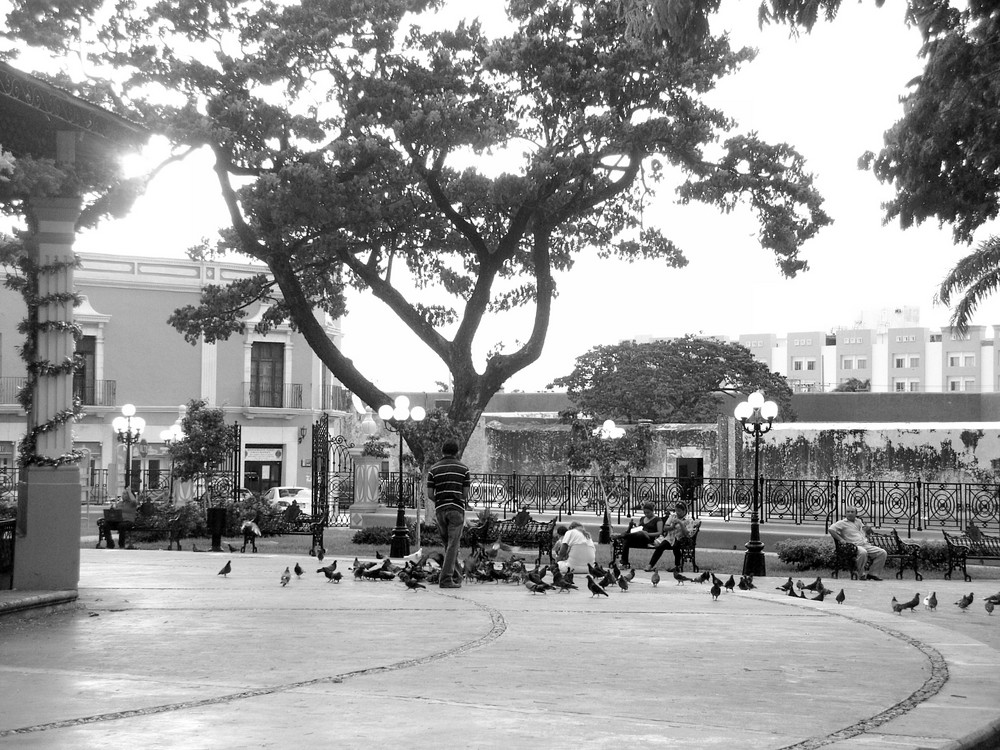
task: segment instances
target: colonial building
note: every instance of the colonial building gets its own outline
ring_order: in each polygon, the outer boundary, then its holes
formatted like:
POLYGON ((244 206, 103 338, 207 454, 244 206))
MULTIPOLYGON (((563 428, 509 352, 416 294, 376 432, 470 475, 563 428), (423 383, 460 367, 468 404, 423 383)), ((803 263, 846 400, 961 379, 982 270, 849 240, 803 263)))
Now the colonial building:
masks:
MULTIPOLYGON (((340 432, 345 417, 354 417, 349 397, 299 335, 283 325, 263 335, 252 330, 264 310, 260 305, 250 313, 246 332, 211 345, 202 340, 192 346, 166 322, 175 309, 198 303, 202 287, 260 274, 262 267, 230 262, 202 262, 83 253, 75 287, 83 298, 74 315, 84 334, 76 346, 84 364, 74 379, 74 394, 84 402, 84 418, 73 427, 74 445, 86 452, 85 474, 106 479, 109 493, 118 494, 122 486, 126 447, 118 442, 111 424, 128 402, 147 423, 139 442, 131 451, 133 485, 169 472, 169 456, 161 434, 177 420, 184 404, 197 397, 225 410, 228 421, 241 423, 244 486, 257 491, 278 484, 309 484, 310 427, 322 411, 330 415, 331 431, 340 432)), ((26 311, 18 294, 2 289, 0 301, 0 468, 14 464, 16 445, 25 432, 25 417, 15 398, 25 376, 24 364, 17 352, 23 338, 17 329, 26 311)), ((339 320, 326 319, 327 334, 339 345, 342 334, 339 320)))

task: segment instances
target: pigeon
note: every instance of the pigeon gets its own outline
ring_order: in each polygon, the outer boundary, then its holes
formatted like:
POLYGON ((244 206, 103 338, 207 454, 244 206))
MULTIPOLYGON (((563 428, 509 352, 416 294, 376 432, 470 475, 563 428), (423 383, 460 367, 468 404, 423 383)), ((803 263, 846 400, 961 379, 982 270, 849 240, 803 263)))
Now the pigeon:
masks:
POLYGON ((415 591, 419 589, 427 589, 424 585, 418 581, 408 576, 403 580, 408 590, 415 591))
POLYGON ((316 555, 318 562, 322 562, 325 556, 325 550, 323 547, 319 547, 316 551, 316 555))
POLYGON ((912 599, 905 602, 898 602, 894 596, 891 603, 894 612, 901 615, 904 610, 908 609, 913 610, 920 602, 919 592, 912 599))
POLYGON ((379 551, 375 551, 375 559, 380 560, 384 559, 384 555, 379 551))
POLYGON ((736 584, 733 575, 730 576, 725 583, 724 587, 728 592, 732 592, 736 584))
POLYGON ((526 588, 531 591, 533 595, 539 593, 546 594, 547 589, 551 587, 544 583, 535 583, 530 580, 525 583, 526 588))
POLYGON ((608 596, 607 591, 595 581, 592 575, 587 575, 588 589, 592 592, 592 597, 602 595, 606 597, 608 596))
POLYGON ((808 590, 815 592, 824 587, 820 577, 816 577, 818 578, 812 583, 807 585, 802 585, 800 580, 797 588, 808 590))
POLYGON ((694 580, 676 571, 675 570, 672 574, 674 578, 678 585, 682 585, 687 582, 694 580))
POLYGON ((843 587, 836 597, 836 602, 842 605, 846 598, 843 587))
POLYGON ((961 609, 965 611, 974 599, 974 594, 970 592, 967 596, 963 596, 960 600, 954 603, 961 609))
POLYGON ((629 585, 629 578, 623 575, 618 578, 618 584, 620 588, 623 593, 628 591, 629 585))
POLYGON ((992 600, 987 600, 984 605, 988 615, 992 615, 995 605, 992 600))
POLYGON ((717 577, 713 572, 711 575, 711 579, 713 583, 713 585, 718 585, 721 589, 724 585, 724 584, 722 580, 717 577))
POLYGON ((713 583, 710 592, 714 601, 717 601, 722 589, 717 583, 713 583))
POLYGON ((661 579, 658 571, 654 570, 651 576, 650 580, 654 588, 657 586, 661 579))
POLYGON ((694 579, 694 582, 701 584, 707 582, 711 576, 711 572, 706 571, 701 574, 698 578, 694 579))
POLYGON ((607 571, 604 576, 598 584, 602 587, 608 587, 617 582, 616 581, 611 571, 607 571))
POLYGON ((936 592, 932 592, 930 596, 925 601, 925 606, 932 611, 936 610, 938 602, 936 595, 936 592))
POLYGON ((636 568, 631 568, 627 574, 624 574, 620 577, 625 578, 630 583, 635 577, 636 573, 636 568))
POLYGON ((192 552, 202 552, 205 550, 200 550, 195 543, 192 543, 192 552))
POLYGON ((596 580, 603 578, 607 574, 605 570, 599 566, 588 562, 587 566, 589 574, 596 580))
POLYGON ((786 595, 792 598, 800 598, 800 595, 796 593, 794 588, 792 588, 787 591, 786 595))
POLYGON ((358 568, 360 566, 360 562, 357 556, 355 558, 351 569, 353 570, 358 568))
POLYGON ((579 587, 573 583, 571 577, 563 576, 555 584, 558 591, 563 591, 567 593, 572 589, 576 590, 579 587))
POLYGON ((294 567, 294 572, 297 578, 301 578, 304 571, 297 561, 294 567))
POLYGON ((738 588, 743 591, 752 590, 756 588, 752 581, 753 577, 752 575, 750 576, 742 576, 738 584, 738 588))
POLYGON ((234 553, 239 549, 230 543, 227 543, 228 548, 230 553, 234 553))
POLYGON ((1000 604, 1000 592, 997 593, 990 596, 984 597, 984 601, 989 601, 995 605, 1000 604))
POLYGON ((812 601, 817 601, 821 602, 824 601, 826 595, 825 590, 821 589, 817 595, 817 596, 811 598, 812 601))
POLYGON ((280 580, 282 587, 288 586, 287 585, 291 579, 291 574, 290 569, 287 565, 283 573, 280 580))
POLYGON ((227 577, 229 573, 230 573, 232 569, 231 565, 231 561, 227 561, 227 562, 223 567, 218 573, 217 575, 222 575, 223 577, 227 577))
POLYGON ((317 569, 316 573, 324 573, 328 580, 328 582, 339 582, 340 578, 343 577, 341 573, 334 572, 331 567, 328 566, 317 569))
POLYGON ((787 592, 793 588, 794 588, 794 584, 790 576, 788 579, 782 586, 776 587, 776 590, 779 590, 787 592))

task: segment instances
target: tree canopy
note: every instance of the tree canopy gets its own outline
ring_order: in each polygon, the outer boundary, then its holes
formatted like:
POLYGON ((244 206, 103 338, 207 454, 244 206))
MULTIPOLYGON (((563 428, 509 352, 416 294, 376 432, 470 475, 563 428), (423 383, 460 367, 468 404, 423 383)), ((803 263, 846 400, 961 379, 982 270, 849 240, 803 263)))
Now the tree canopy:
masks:
MULTIPOLYGON (((886 130, 881 149, 860 154, 859 167, 871 171, 878 180, 893 187, 895 196, 883 204, 886 222, 898 220, 903 230, 930 220, 950 226, 956 243, 972 243, 975 231, 995 220, 1000 212, 1000 58, 1000 18, 995 3, 982 0, 907 0, 905 22, 920 31, 923 43, 918 55, 924 60, 924 70, 901 91, 902 117, 886 130)), ((623 14, 628 20, 630 35, 647 43, 687 46, 696 45, 708 32, 708 17, 722 6, 721 0, 618 0, 623 14)), ((982 241, 975 251, 959 261, 942 282, 937 297, 946 305, 955 300, 951 323, 962 330, 966 329, 978 304, 1000 287, 1000 265, 996 261, 1000 239, 994 235, 982 241)), ((786 24, 793 30, 811 30, 820 20, 834 21, 843 0, 761 0, 758 15, 760 23, 786 24)), ((880 8, 885 0, 870 0, 880 8)))
POLYGON ((181 423, 184 439, 171 443, 168 448, 172 461, 172 475, 181 480, 190 480, 223 466, 236 447, 235 437, 231 426, 225 424, 225 411, 220 408, 208 407, 206 400, 196 399, 189 402, 181 423))
POLYGON ((721 394, 748 394, 758 389, 778 404, 780 419, 787 421, 795 419, 791 403, 792 392, 784 376, 770 371, 765 364, 753 358, 749 350, 742 345, 689 335, 681 338, 639 344, 633 341, 597 346, 579 357, 572 373, 554 381, 553 386, 566 388, 575 410, 602 419, 611 418, 619 422, 635 422, 648 419, 655 423, 672 422, 715 422, 725 401, 721 394))
POLYGON ((363 290, 383 302, 450 370, 455 390, 448 415, 466 438, 493 393, 542 354, 559 272, 570 272, 579 253, 592 249, 604 257, 658 260, 668 267, 686 264, 682 251, 645 213, 657 188, 673 188, 681 202, 701 201, 727 212, 744 203, 758 216, 760 244, 774 252, 781 273, 792 276, 806 267, 800 247, 829 221, 801 156, 788 144, 768 144, 703 100, 717 82, 754 58, 749 49, 732 49, 726 37, 705 34, 695 46, 641 44, 630 37, 620 8, 600 0, 508 0, 511 29, 491 38, 477 20, 435 31, 437 0, 358 0, 349 4, 309 0, 279 3, 256 0, 179 0, 140 7, 99 1, 47 5, 15 0, 6 37, 68 55, 79 51, 86 28, 88 70, 115 70, 76 91, 167 136, 179 150, 209 147, 231 222, 215 245, 199 252, 234 251, 266 263, 270 275, 205 290, 200 306, 177 310, 170 322, 190 340, 214 341, 244 331, 247 315, 259 301, 267 305, 260 329, 288 320, 340 381, 373 408, 390 400, 375 383, 379 373, 361 373, 328 337, 316 314, 344 315, 346 287, 363 290), (509 352, 494 347, 480 370, 473 355, 483 318, 527 305, 534 309, 528 338, 509 352))

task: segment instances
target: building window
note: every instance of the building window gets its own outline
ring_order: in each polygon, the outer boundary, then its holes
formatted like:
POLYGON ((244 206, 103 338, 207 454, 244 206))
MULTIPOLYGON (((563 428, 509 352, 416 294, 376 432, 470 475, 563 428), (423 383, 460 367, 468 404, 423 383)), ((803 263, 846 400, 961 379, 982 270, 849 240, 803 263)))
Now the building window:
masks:
POLYGON ((96 390, 96 360, 97 342, 95 336, 84 335, 76 342, 76 355, 80 364, 79 369, 73 374, 73 393, 75 398, 79 398, 83 405, 98 405, 96 390))
POLYGON ((842 359, 842 369, 847 370, 852 370, 854 367, 854 362, 853 358, 846 358, 846 357, 842 359))
POLYGON ((905 358, 901 357, 894 357, 894 368, 905 368, 905 358))
POLYGON ((975 390, 975 378, 948 377, 947 382, 947 390, 951 392, 956 392, 971 391, 975 390))
POLYGON ((806 369, 810 371, 815 371, 816 367, 816 361, 812 359, 808 359, 810 360, 806 360, 806 369))
POLYGON ((963 358, 963 366, 968 367, 974 367, 976 364, 976 358, 974 354, 965 354, 963 358))
POLYGON ((920 365, 920 356, 911 356, 909 359, 909 368, 918 368, 920 365))
POLYGON ((284 365, 284 347, 283 343, 261 342, 253 342, 251 348, 249 405, 253 407, 278 408, 283 407, 284 365))
POLYGON ((867 364, 867 359, 858 357, 857 362, 857 369, 862 370, 867 369, 868 365, 867 364))

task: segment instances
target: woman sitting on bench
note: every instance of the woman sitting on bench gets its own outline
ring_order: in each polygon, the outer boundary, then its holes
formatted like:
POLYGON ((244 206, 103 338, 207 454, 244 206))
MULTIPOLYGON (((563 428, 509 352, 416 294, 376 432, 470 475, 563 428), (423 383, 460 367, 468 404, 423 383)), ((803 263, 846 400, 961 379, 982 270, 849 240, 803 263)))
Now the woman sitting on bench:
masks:
POLYGON ((681 551, 677 546, 678 541, 692 536, 700 523, 692 520, 687 514, 687 505, 682 502, 676 502, 675 511, 671 513, 664 525, 664 535, 659 539, 646 571, 650 572, 654 570, 660 558, 665 550, 672 549, 674 556, 674 567, 667 571, 679 570, 681 565, 681 551))
POLYGON ((655 514, 655 505, 648 501, 642 505, 643 516, 636 525, 631 519, 628 530, 621 536, 622 544, 621 563, 622 567, 629 567, 629 551, 631 547, 648 548, 652 542, 663 534, 663 519, 655 514))

